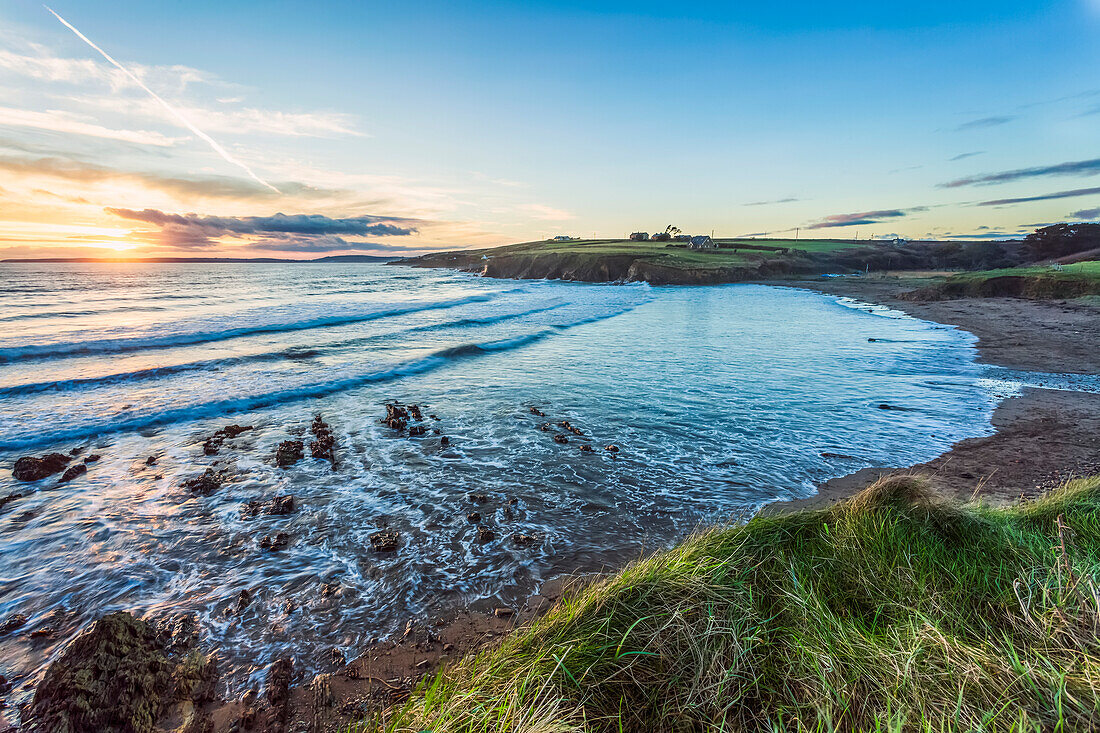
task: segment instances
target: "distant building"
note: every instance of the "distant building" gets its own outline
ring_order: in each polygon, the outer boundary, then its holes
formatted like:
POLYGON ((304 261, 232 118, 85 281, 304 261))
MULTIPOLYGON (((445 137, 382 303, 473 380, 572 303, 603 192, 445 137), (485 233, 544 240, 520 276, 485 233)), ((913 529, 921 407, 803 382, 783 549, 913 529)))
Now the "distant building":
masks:
POLYGON ((671 241, 671 236, 668 232, 655 233, 651 238, 652 241, 660 241, 664 242, 671 241))
POLYGON ((692 238, 691 235, 681 234, 673 237, 673 240, 679 242, 690 242, 692 238))
POLYGON ((688 245, 689 249, 709 249, 716 248, 717 245, 711 237, 706 235, 699 235, 697 236, 692 236, 688 245))
POLYGON ((650 238, 648 233, 644 232, 634 232, 629 235, 629 239, 632 241, 648 241, 650 238))
POLYGON ((573 241, 574 238, 568 235, 557 235, 552 238, 552 241, 564 242, 573 241))

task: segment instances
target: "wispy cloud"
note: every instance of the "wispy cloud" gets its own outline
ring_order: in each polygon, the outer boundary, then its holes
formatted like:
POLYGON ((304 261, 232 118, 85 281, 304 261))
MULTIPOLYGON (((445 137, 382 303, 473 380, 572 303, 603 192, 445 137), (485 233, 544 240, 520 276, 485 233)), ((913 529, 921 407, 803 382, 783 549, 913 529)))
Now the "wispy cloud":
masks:
POLYGON ((948 159, 949 162, 954 162, 962 160, 984 154, 985 151, 970 151, 972 152, 967 152, 956 155, 948 159))
POLYGON ((992 116, 971 120, 956 126, 955 131, 965 131, 988 128, 1006 124, 1016 119, 1016 116, 1006 115, 1000 116, 992 116))
POLYGON ((76 119, 71 114, 57 110, 50 110, 46 112, 37 112, 6 107, 0 107, 0 125, 29 128, 108 139, 147 145, 167 147, 177 144, 181 139, 169 137, 157 132, 137 130, 113 129, 76 119))
POLYGON ((1069 176, 1088 176, 1100 174, 1100 158, 1087 160, 1066 162, 1054 165, 1027 168, 984 174, 962 178, 938 185, 942 188, 954 188, 966 186, 998 184, 1017 180, 1044 177, 1069 176))
POLYGON ((792 197, 785 198, 751 202, 743 204, 745 206, 760 206, 778 204, 789 203, 801 201, 801 199, 792 197))
POLYGON ((169 213, 154 209, 137 210, 108 207, 105 212, 127 220, 141 222, 159 228, 159 243, 176 248, 206 248, 216 246, 220 237, 261 237, 253 246, 268 249, 284 249, 296 251, 332 251, 346 249, 361 249, 364 242, 350 242, 343 238, 349 236, 407 236, 416 232, 415 221, 403 218, 372 215, 338 218, 317 214, 310 214, 233 217, 169 213))
POLYGON ((1070 217, 1077 219, 1088 220, 1100 218, 1100 207, 1097 208, 1085 209, 1074 212, 1070 217))
POLYGON ((1056 192, 1047 194, 1023 197, 1001 199, 979 202, 977 206, 997 206, 1039 201, 1049 200, 1092 195, 1100 195, 1100 187, 1093 187, 1056 192))
POLYGON ((808 225, 804 228, 813 229, 836 228, 879 223, 885 220, 898 218, 907 216, 910 212, 924 210, 925 207, 917 207, 904 210, 899 209, 885 210, 879 210, 830 215, 808 225))

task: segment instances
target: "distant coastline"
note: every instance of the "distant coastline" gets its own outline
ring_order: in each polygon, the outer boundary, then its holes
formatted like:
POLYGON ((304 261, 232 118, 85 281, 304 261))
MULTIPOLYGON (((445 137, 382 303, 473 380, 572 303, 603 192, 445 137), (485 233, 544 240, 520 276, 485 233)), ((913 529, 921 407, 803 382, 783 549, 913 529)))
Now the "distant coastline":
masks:
POLYGON ((257 264, 280 263, 302 264, 319 263, 379 263, 399 261, 405 258, 367 255, 337 255, 310 259, 262 258, 225 258, 203 257, 155 257, 133 258, 124 257, 114 258, 89 257, 47 258, 12 258, 0 260, 0 263, 240 263, 257 264))

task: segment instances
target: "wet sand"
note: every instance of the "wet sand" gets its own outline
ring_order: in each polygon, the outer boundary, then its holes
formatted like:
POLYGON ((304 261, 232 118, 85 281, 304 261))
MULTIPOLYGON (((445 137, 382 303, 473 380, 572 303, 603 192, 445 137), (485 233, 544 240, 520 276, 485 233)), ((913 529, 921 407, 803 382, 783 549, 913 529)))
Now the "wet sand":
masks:
MULTIPOLYGON (((993 503, 1011 502, 1022 496, 1034 496, 1072 477, 1100 473, 1100 394, 1028 388, 1019 396, 1004 400, 991 418, 997 434, 958 442, 950 451, 927 463, 910 466, 868 468, 821 484, 816 495, 807 499, 774 504, 766 510, 774 512, 821 507, 846 498, 881 476, 902 472, 928 474, 941 493, 963 500, 978 498, 993 503)), ((920 281, 905 279, 864 279, 786 281, 774 284, 810 289, 892 307, 918 318, 959 327, 978 336, 979 361, 1014 369, 1057 373, 1100 374, 1100 306, 1086 301, 1041 301, 1007 298, 912 301, 898 296, 917 287, 920 281)))

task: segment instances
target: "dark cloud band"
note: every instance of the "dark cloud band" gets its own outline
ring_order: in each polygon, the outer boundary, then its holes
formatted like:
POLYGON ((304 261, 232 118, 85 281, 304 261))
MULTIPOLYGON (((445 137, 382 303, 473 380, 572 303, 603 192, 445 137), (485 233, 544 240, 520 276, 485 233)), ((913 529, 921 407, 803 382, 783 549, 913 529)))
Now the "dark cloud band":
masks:
POLYGON ((1074 161, 1048 166, 1043 166, 991 173, 962 178, 938 185, 942 188, 954 188, 967 186, 999 184, 1018 180, 1042 177, 1069 176, 1088 176, 1100 174, 1100 158, 1087 160, 1074 161))

